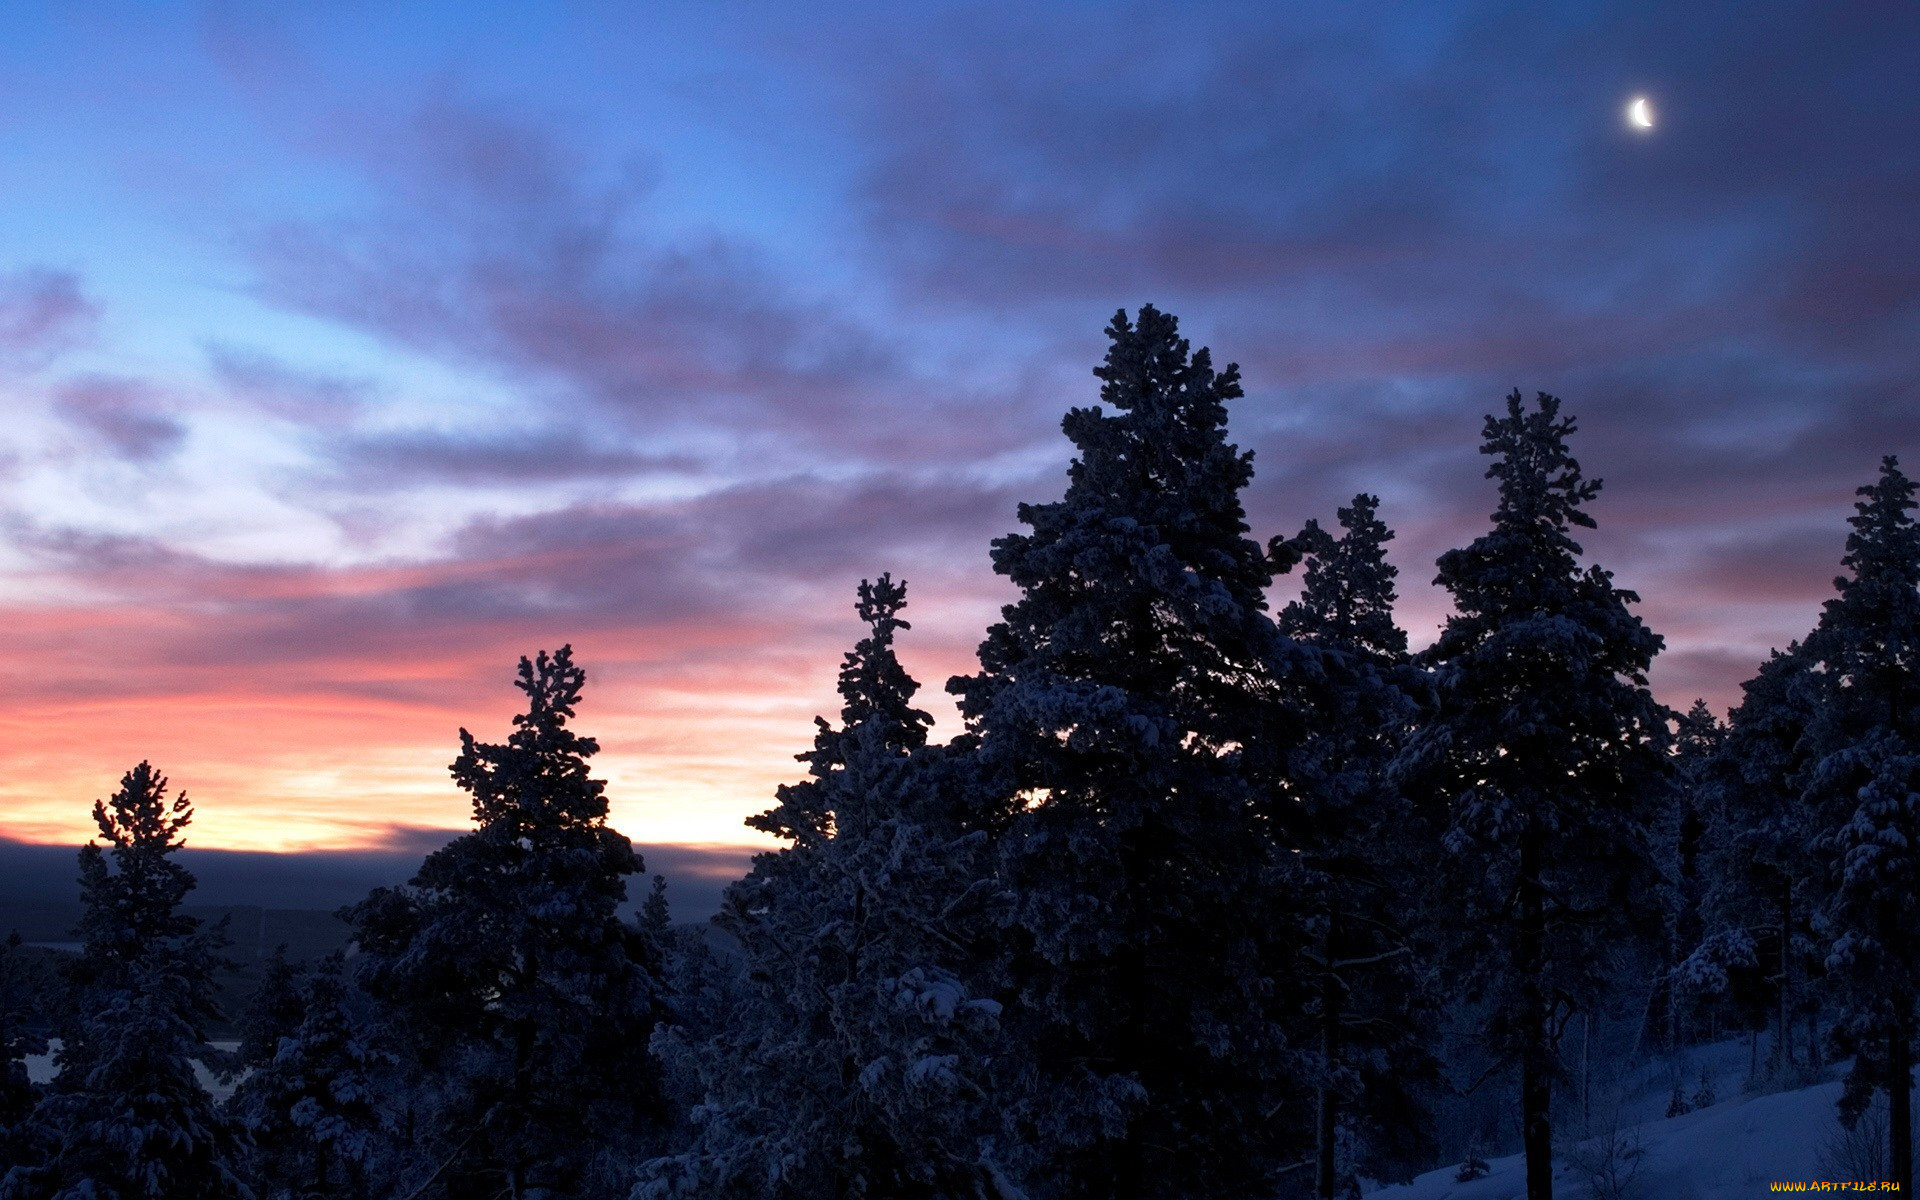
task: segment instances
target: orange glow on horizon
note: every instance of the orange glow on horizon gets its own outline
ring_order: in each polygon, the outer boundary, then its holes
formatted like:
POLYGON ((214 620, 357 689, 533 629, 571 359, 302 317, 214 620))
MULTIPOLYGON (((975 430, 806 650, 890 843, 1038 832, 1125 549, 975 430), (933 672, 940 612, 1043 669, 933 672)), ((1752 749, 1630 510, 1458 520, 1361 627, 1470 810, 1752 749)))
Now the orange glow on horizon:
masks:
MULTIPOLYGON (((594 773, 607 781, 612 824, 638 843, 764 849, 778 844, 742 822, 772 805, 777 786, 802 776, 793 756, 811 746, 814 716, 838 713, 834 682, 841 656, 861 632, 850 611, 799 629, 764 620, 697 618, 669 626, 588 628, 569 638, 493 623, 368 632, 279 622, 236 598, 259 582, 257 573, 238 569, 239 589, 225 573, 209 583, 198 607, 174 599, 122 605, 43 602, 0 609, 10 632, 0 656, 0 837, 75 846, 95 835, 90 808, 138 761, 149 760, 196 803, 190 846, 278 852, 379 849, 409 830, 464 830, 471 820, 467 797, 447 778, 462 726, 484 741, 505 740, 521 698, 511 683, 519 655, 571 642, 589 677, 576 728, 600 742, 594 773)), ((970 665, 971 632, 903 645, 903 656, 924 684, 920 703, 941 716, 941 681, 970 665)), ((304 584, 296 600, 356 592, 423 577, 424 568, 405 572, 273 572, 278 581, 304 584)), ((955 626, 978 617, 963 605, 948 615, 955 626)))

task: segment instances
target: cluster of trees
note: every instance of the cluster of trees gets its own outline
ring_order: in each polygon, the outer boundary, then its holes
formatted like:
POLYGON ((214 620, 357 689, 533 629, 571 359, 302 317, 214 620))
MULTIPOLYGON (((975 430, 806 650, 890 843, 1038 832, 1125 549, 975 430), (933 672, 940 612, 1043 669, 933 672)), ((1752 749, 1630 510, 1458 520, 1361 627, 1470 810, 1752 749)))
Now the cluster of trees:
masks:
POLYGON ((1072 409, 1063 425, 1076 450, 1063 499, 1018 510, 1025 531, 995 541, 993 563, 1020 591, 980 646, 978 673, 951 680, 965 731, 938 745, 895 652, 907 590, 886 574, 858 587, 867 632, 841 667, 839 721, 819 720, 805 776, 750 823, 787 843, 757 860, 707 928, 671 927, 659 883, 632 917, 622 912, 641 860, 614 829, 574 720, 584 677, 566 649, 519 665, 528 707, 504 745, 463 737, 453 776, 472 797, 475 829, 427 858, 415 880, 351 907, 352 955, 268 976, 230 1059, 206 1044, 217 937, 177 912, 193 880, 170 857, 192 810, 144 763, 94 813, 106 843, 81 852, 85 942, 55 1007, 58 1076, 36 1088, 20 1066, 42 1044, 0 956, 0 1197, 694 1197, 973 1200, 1337 1196, 1435 1164, 1435 1104, 1463 1083, 1440 1057, 1443 1029, 1470 1038, 1491 1075, 1514 1076, 1530 1198, 1551 1196, 1554 1103, 1568 1024, 1644 981, 1649 1038, 1670 1046, 1773 1018, 1777 1058, 1817 1055, 1823 1037, 1855 1061, 1842 1111, 1857 1115, 1878 1088, 1893 1104, 1896 1180, 1911 1183, 1908 1101, 1920 961, 1920 541, 1912 486, 1890 457, 1857 508, 1841 580, 1814 633, 1764 665, 1729 722, 1663 709, 1645 683, 1661 641, 1574 539, 1600 484, 1582 476, 1556 399, 1513 394, 1483 429, 1499 500, 1488 531, 1437 564, 1456 611, 1432 647, 1415 656, 1393 616, 1397 581, 1374 496, 1263 545, 1251 539, 1241 500, 1253 463, 1225 434, 1239 382, 1150 307, 1111 322, 1099 407, 1072 409), (222 1108, 194 1076, 196 1060, 240 1081, 222 1108), (1299 599, 1269 612, 1274 576, 1301 570, 1299 599))
POLYGON ((1888 456, 1875 483, 1861 488, 1836 589, 1811 633, 1764 663, 1723 726, 1700 706, 1679 720, 1675 756, 1684 778, 1673 846, 1677 947, 1686 948, 1673 991, 1675 1037, 1704 998, 1773 1020, 1773 1070, 1818 1069, 1824 1049, 1853 1056, 1840 1106, 1844 1121, 1856 1122, 1878 1090, 1888 1099, 1890 1174, 1906 1190, 1912 1186, 1912 1083, 1916 995, 1920 995, 1920 527, 1914 522, 1915 485, 1888 456))

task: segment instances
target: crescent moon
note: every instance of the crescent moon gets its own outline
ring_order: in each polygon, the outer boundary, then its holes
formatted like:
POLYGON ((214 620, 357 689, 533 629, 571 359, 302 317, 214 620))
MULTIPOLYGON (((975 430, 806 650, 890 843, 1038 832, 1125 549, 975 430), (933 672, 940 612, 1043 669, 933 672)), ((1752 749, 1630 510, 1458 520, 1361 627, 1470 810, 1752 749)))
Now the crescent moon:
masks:
POLYGON ((1637 97, 1630 104, 1628 108, 1628 119, 1631 124, 1640 129, 1650 129, 1655 125, 1649 102, 1646 97, 1637 97))

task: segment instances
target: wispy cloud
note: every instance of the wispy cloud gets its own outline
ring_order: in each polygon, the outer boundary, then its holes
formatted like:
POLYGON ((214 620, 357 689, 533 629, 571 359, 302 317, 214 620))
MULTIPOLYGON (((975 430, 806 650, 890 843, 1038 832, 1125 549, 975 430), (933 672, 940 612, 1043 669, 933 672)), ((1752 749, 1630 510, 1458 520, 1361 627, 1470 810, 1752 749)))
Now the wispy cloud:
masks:
POLYGON ((75 273, 42 269, 29 269, 0 276, 0 360, 13 365, 39 366, 92 334, 99 316, 98 305, 84 294, 75 273))
POLYGON ((56 392, 55 407, 58 413, 76 427, 95 437, 112 455, 134 462, 146 462, 166 456, 186 439, 186 426, 168 411, 167 403, 154 389, 140 380, 98 376, 82 378, 63 385, 56 392))

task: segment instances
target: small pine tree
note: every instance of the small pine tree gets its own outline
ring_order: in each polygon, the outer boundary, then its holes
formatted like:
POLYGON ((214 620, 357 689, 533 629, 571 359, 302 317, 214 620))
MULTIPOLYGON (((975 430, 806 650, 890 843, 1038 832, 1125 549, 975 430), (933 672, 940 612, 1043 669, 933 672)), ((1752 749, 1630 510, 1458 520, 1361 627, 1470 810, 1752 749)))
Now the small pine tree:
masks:
POLYGON ((194 1070, 195 1061, 216 1057, 206 1038, 206 1023, 219 1015, 212 999, 216 938, 178 910, 196 881, 173 857, 194 811, 184 792, 169 799, 166 779, 145 761, 123 777, 119 792, 95 805, 93 816, 107 847, 91 842, 80 851, 83 949, 68 979, 69 994, 57 1029, 62 1039, 55 1078, 30 1119, 39 1139, 0 1189, 7 1200, 49 1197, 240 1197, 248 1193, 233 1169, 235 1141, 194 1070))
POLYGON ((1681 1081, 1677 1078, 1673 1084, 1670 1095, 1670 1101, 1665 1113, 1666 1118, 1672 1118, 1688 1114, 1693 1110, 1693 1106, 1687 1098, 1681 1081))
POLYGON ((1408 640, 1393 618, 1398 571, 1386 558, 1385 548, 1395 535, 1378 516, 1379 497, 1362 492, 1336 514, 1342 533, 1337 538, 1311 519, 1292 543, 1295 554, 1306 563, 1301 596, 1286 606, 1279 620, 1281 629, 1296 638, 1341 649, 1379 667, 1400 665, 1408 660, 1408 640))
MULTIPOLYGON (((252 1071, 239 1083, 227 1107, 248 1137, 248 1173, 261 1200, 297 1200, 319 1196, 353 1200, 367 1198, 373 1165, 388 1133, 389 1114, 379 1101, 381 1081, 392 1065, 390 1057, 368 1042, 351 1011, 339 955, 333 955, 309 973, 286 972, 287 992, 270 998, 273 1023, 281 1026, 270 1052, 251 1060, 252 1071)), ((248 1031, 263 1039, 267 1020, 261 1020, 248 1031)))
POLYGON ((1461 1164, 1455 1174, 1455 1181, 1465 1183, 1485 1177, 1490 1173, 1490 1166, 1476 1146, 1470 1146, 1467 1151, 1461 1164))
POLYGON ((666 882, 663 876, 655 875, 652 879, 648 897, 641 907, 639 923, 641 928, 657 946, 665 947, 672 938, 672 925, 670 911, 666 895, 666 882))
POLYGON ((999 1006, 966 982, 983 899, 983 835, 961 831, 943 785, 951 767, 944 750, 925 746, 928 715, 910 705, 918 686, 901 667, 893 649, 906 589, 885 575, 859 586, 857 610, 870 632, 847 657, 840 674, 841 726, 819 721, 813 750, 796 757, 810 765, 809 779, 779 789, 779 805, 747 822, 790 843, 757 859, 749 876, 730 888, 715 925, 736 940, 746 979, 730 990, 726 1010, 657 1037, 672 1074, 689 1080, 701 1100, 691 1147, 647 1165, 637 1197, 778 1197, 893 1196, 966 1200, 1013 1197, 994 1143, 999 1115, 984 1100, 999 1006))
POLYGON ((627 877, 644 868, 627 838, 608 826, 604 783, 590 777, 587 761, 599 745, 570 728, 586 677, 567 648, 520 662, 518 685, 529 701, 506 744, 482 744, 462 729, 462 752, 450 769, 456 783, 471 796, 476 829, 428 856, 409 887, 378 890, 346 913, 358 943, 357 978, 379 1005, 383 1023, 376 1042, 406 1051, 413 1088, 400 1124, 413 1130, 417 1172, 450 1194, 569 1195, 615 1190, 609 1179, 653 1146, 665 1117, 649 1036, 663 1012, 660 949, 640 926, 621 919, 627 877))
POLYGON ((1550 1093, 1559 1064, 1556 1032, 1572 1012, 1594 1003, 1605 986, 1621 942, 1656 937, 1633 900, 1659 881, 1652 843, 1655 804, 1668 770, 1666 713, 1647 690, 1646 673, 1662 642, 1627 607, 1638 600, 1598 566, 1584 567, 1570 529, 1595 525, 1583 507, 1599 493, 1600 481, 1586 480, 1566 444, 1575 422, 1559 415, 1559 401, 1543 393, 1530 411, 1515 390, 1504 415, 1487 417, 1483 445, 1501 498, 1489 533, 1439 559, 1439 579, 1458 609, 1425 659, 1436 671, 1438 711, 1410 740, 1405 770, 1431 787, 1444 812, 1448 893, 1465 989, 1486 1003, 1485 1035, 1495 1050, 1519 1064, 1528 1200, 1550 1200, 1552 1190, 1550 1093))
POLYGON ((1716 1094, 1711 1073, 1706 1064, 1701 1065, 1696 1089, 1690 1100, 1691 1105, 1695 1110, 1710 1107, 1716 1103, 1716 1094))
POLYGON ((240 1038, 230 1063, 234 1073, 262 1066, 272 1060, 278 1051, 281 1039, 291 1034, 303 1017, 302 970, 286 958, 286 946, 281 944, 269 955, 261 980, 238 1023, 240 1038))

